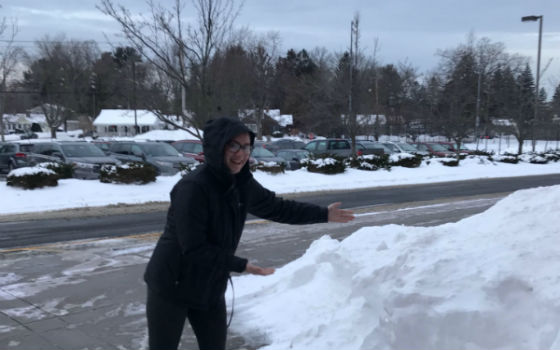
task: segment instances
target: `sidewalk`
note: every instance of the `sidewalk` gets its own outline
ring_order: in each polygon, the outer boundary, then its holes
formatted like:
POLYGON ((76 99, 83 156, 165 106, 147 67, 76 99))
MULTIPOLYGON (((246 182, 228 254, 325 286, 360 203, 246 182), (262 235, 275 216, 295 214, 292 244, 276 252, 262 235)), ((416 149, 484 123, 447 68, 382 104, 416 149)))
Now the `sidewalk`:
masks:
MULTIPOLYGON (((0 252, 0 321, 0 349, 146 349, 148 340, 145 313, 145 285, 142 279, 143 272, 156 240, 154 234, 134 238, 112 239, 49 245, 37 249, 14 252, 0 252)), ((180 347, 186 349, 197 349, 197 344, 190 328, 186 326, 180 347)), ((243 339, 229 334, 228 348, 235 349, 242 347, 243 339)))

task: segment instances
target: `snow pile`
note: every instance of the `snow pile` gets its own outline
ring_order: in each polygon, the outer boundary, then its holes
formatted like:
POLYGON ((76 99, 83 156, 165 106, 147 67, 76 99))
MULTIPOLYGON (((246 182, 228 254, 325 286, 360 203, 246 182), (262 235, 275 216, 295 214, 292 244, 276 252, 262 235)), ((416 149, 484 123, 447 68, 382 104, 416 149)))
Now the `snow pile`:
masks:
POLYGON ((267 277, 241 276, 234 279, 236 302, 233 330, 247 337, 256 345, 268 344, 265 349, 494 349, 537 349, 560 348, 560 251, 560 231, 557 218, 560 208, 560 186, 519 191, 507 197, 485 212, 457 222, 429 228, 392 225, 362 228, 341 242, 325 236, 313 243, 304 256, 277 270, 275 274, 267 277))
POLYGON ((42 166, 35 166, 33 167, 27 167, 19 168, 11 170, 7 176, 10 177, 21 177, 31 175, 43 174, 46 175, 57 175, 54 171, 42 166))

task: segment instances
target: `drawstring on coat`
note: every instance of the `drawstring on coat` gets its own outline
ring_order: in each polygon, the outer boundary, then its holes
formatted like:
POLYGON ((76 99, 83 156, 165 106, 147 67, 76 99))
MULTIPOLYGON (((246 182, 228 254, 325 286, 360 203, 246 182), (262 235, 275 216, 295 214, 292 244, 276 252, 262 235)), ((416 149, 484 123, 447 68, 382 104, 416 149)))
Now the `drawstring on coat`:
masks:
POLYGON ((227 329, 229 329, 230 325, 231 324, 234 312, 234 298, 235 300, 234 288, 231 276, 228 276, 228 279, 230 283, 232 292, 232 293, 231 312, 229 320, 227 324, 227 329))

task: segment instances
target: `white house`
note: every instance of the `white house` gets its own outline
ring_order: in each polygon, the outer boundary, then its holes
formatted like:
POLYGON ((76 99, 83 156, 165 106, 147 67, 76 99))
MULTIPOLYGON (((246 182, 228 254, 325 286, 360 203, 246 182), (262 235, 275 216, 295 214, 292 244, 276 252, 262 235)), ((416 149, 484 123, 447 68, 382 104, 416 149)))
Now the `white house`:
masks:
POLYGON ((42 131, 46 132, 50 130, 46 121, 44 114, 34 113, 27 114, 23 113, 19 113, 15 114, 3 114, 4 129, 6 133, 15 133, 16 130, 21 131, 31 131, 32 125, 36 124, 40 126, 42 131))
MULTIPOLYGON (((293 116, 290 114, 281 114, 280 109, 266 109, 262 111, 264 112, 263 129, 263 134, 269 134, 276 131, 280 131, 283 129, 287 129, 293 125, 293 116)), ((256 110, 252 109, 248 109, 237 112, 241 121, 243 121, 252 131, 256 132, 256 125, 255 114, 256 110)))
POLYGON ((103 109, 93 123, 97 135, 102 136, 132 136, 139 133, 144 133, 153 130, 159 130, 164 129, 165 123, 159 119, 155 113, 147 110, 136 110, 136 119, 134 110, 116 109, 103 109), (138 133, 133 131, 136 124, 138 127, 138 133))

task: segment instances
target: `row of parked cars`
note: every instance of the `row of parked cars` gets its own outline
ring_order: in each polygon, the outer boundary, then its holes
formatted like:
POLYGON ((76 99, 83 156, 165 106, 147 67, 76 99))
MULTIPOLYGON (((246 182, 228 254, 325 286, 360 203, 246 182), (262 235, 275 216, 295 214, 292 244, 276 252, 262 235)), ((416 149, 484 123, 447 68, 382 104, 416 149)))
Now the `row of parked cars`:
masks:
MULTIPOLYGON (((128 162, 145 162, 155 166, 159 175, 172 175, 187 167, 191 167, 204 161, 202 141, 196 140, 183 140, 170 143, 162 142, 108 141, 97 140, 90 142, 80 141, 76 142, 31 140, 26 143, 10 142, 0 143, 0 174, 6 174, 13 169, 45 162, 60 162, 74 165, 74 176, 83 179, 98 179, 100 168, 105 164, 117 165, 128 162)), ((256 141, 250 160, 251 164, 272 162, 284 165, 287 170, 301 169, 301 161, 313 155, 331 154, 346 157, 351 156, 351 142, 346 139, 331 138, 315 140, 305 143, 301 141, 289 139, 282 139, 271 142, 256 141)), ((421 142, 417 143, 361 141, 356 142, 357 155, 401 153, 405 152, 423 156, 454 157, 457 151, 450 142, 421 142)), ((459 154, 468 154, 470 150, 462 149, 459 154)))
POLYGON ((44 162, 54 162, 70 164, 74 165, 74 177, 84 179, 95 179, 99 177, 100 168, 104 165, 117 165, 128 162, 145 162, 154 166, 159 175, 173 175, 185 167, 193 165, 197 162, 193 157, 186 157, 170 144, 162 142, 110 142, 106 141, 94 142, 37 141, 26 143, 0 143, 0 173, 6 174, 13 169, 27 166, 31 166, 44 162))
MULTIPOLYGON (((454 143, 448 142, 417 142, 413 143, 399 142, 394 142, 390 141, 382 142, 363 140, 356 140, 356 155, 366 155, 373 154, 380 155, 384 154, 405 153, 416 154, 422 156, 447 157, 454 157, 457 153, 454 143)), ((351 141, 346 139, 321 139, 311 141, 304 146, 304 148, 314 154, 332 154, 347 157, 351 156, 351 141)), ((459 153, 466 155, 472 151, 462 147, 459 153)))

